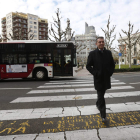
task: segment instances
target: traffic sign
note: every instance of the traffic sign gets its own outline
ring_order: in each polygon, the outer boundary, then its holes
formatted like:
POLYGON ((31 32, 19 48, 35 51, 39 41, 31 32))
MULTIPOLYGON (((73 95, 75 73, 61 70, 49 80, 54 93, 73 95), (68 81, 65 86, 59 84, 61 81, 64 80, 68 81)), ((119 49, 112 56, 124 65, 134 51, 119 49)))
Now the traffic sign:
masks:
POLYGON ((122 53, 117 54, 120 56, 122 56, 122 53))

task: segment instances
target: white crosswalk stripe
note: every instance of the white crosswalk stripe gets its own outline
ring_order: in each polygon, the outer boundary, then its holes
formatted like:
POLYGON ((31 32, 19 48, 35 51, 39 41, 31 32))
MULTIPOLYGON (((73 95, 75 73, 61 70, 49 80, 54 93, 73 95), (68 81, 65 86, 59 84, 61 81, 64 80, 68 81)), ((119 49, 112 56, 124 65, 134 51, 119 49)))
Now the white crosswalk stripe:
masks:
MULTIPOLYGON (((79 87, 88 86, 92 86, 93 88, 94 84, 77 84, 75 85, 51 85, 47 86, 49 85, 44 86, 40 86, 37 88, 50 88, 59 87, 57 88, 62 87, 79 87)), ((112 83, 112 85, 122 85, 126 83, 123 82, 118 82, 116 83, 112 83)))
MULTIPOLYGON (((81 111, 81 115, 85 115, 98 114, 99 112, 95 105, 89 105, 91 106, 86 106, 68 107, 63 107, 49 108, 45 108, 27 109, 3 110, 0 111, 0 120, 12 120, 29 119, 46 118, 60 117, 73 116, 79 116, 81 111)), ((110 109, 105 112, 109 113, 125 112, 132 111, 140 111, 140 102, 130 102, 126 103, 110 104, 108 104, 105 106, 108 108, 110 109)))
MULTIPOLYGON (((11 101, 10 104, 15 104, 15 103, 19 104, 24 103, 32 103, 39 102, 41 103, 46 102, 51 102, 58 101, 56 102, 68 101, 72 101, 76 100, 77 101, 86 100, 97 99, 97 96, 96 91, 94 88, 93 79, 88 79, 86 80, 70 80, 52 81, 38 87, 37 86, 37 90, 32 90, 26 93, 29 97, 19 97, 11 101)), ((99 114, 99 110, 96 107, 96 105, 83 105, 85 104, 77 106, 55 107, 39 108, 18 109, 4 110, 0 110, 0 120, 2 121, 29 119, 35 119, 63 117, 72 116, 86 115, 90 115, 99 114)), ((117 98, 130 97, 135 97, 140 96, 140 91, 133 91, 134 87, 130 85, 127 85, 123 82, 121 82, 112 78, 111 81, 112 88, 107 91, 110 91, 105 94, 105 98, 111 99, 114 100, 117 98), (127 90, 130 89, 130 91, 127 90)), ((106 113, 131 112, 129 111, 140 111, 140 102, 136 102, 132 101, 130 102, 122 103, 106 104, 106 113)), ((55 139, 53 136, 59 137, 63 139, 64 138, 64 133, 60 132, 52 136, 51 137, 51 133, 45 134, 39 134, 41 140, 46 136, 50 136, 50 138, 55 139), (63 134, 63 138, 62 137, 63 134)), ((78 135, 77 138, 71 135, 70 133, 74 134, 73 130, 65 133, 67 133, 67 139, 79 139, 78 135)), ((24 138, 29 137, 29 138, 33 138, 38 134, 29 134, 24 136, 24 138)), ((83 135, 82 131, 87 131, 85 130, 76 130, 78 134, 83 135)), ((7 137, 2 136, 0 139, 7 138, 13 138, 13 136, 5 136, 7 137)), ((22 135, 19 135, 15 136, 22 140, 22 135)), ((89 135, 89 140, 92 136, 93 139, 93 135, 89 135)), ((90 134, 90 131, 87 132, 90 134)), ((82 140, 82 137, 79 138, 82 140)), ((91 130, 94 131, 95 129, 91 130)))
MULTIPOLYGON (((85 95, 69 95, 61 96, 63 95, 59 96, 43 96, 39 97, 41 96, 31 97, 20 97, 16 99, 9 103, 15 103, 30 102, 37 102, 52 101, 61 101, 76 100, 80 100, 93 99, 97 99, 97 95, 95 94, 85 94, 87 95, 83 94, 85 95)), ((105 98, 111 98, 120 97, 124 97, 128 96, 126 97, 135 96, 140 96, 140 91, 135 91, 131 92, 123 92, 111 93, 107 93, 105 94, 105 98)))
MULTIPOLYGON (((93 80, 87 80, 89 81, 86 80, 82 80, 84 81, 72 82, 71 80, 71 82, 57 81, 52 81, 48 83, 45 83, 45 85, 54 85, 67 84, 78 84, 89 83, 93 83, 93 80)), ((119 80, 111 80, 111 82, 119 82, 119 80)))
MULTIPOLYGON (((27 94, 31 94, 46 93, 56 93, 71 92, 78 92, 93 91, 97 91, 93 88, 77 88, 73 89, 62 89, 48 90, 33 90, 27 93, 27 94)), ((129 86, 120 86, 118 87, 113 87, 110 89, 108 90, 115 90, 128 89, 132 89, 135 87, 129 86)))

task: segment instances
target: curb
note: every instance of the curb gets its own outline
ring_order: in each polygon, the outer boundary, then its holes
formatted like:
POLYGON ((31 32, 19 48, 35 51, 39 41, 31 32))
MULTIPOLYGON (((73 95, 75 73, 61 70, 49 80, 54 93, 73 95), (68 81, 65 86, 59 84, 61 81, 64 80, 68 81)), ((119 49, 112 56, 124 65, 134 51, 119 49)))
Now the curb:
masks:
POLYGON ((78 73, 81 69, 82 71, 82 67, 80 66, 77 70, 78 73))

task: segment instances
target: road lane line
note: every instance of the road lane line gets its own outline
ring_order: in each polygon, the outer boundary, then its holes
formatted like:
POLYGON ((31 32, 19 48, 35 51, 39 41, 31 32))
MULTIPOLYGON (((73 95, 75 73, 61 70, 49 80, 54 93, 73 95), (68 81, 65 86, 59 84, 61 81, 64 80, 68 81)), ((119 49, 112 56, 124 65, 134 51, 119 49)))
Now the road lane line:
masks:
MULTIPOLYGON (((10 102, 11 103, 18 103, 33 102, 38 102, 53 101, 62 101, 77 100, 82 100, 93 99, 97 99, 97 95, 95 94, 88 94, 84 95, 83 94, 79 95, 69 95, 61 96, 63 95, 55 96, 44 96, 28 97, 19 97, 16 99, 10 102)), ((105 98, 109 98, 124 97, 139 96, 140 96, 140 91, 134 91, 132 92, 123 92, 111 93, 107 93, 105 94, 105 98)))
POLYGON ((31 88, 0 88, 0 90, 6 90, 19 89, 33 89, 31 88))

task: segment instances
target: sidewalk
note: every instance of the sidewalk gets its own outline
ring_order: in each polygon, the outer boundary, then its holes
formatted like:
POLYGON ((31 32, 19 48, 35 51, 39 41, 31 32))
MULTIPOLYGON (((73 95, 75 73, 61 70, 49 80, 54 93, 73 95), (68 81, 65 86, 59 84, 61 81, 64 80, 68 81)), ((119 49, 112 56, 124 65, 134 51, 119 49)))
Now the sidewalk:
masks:
MULTIPOLYGON (((84 68, 78 71, 76 76, 74 77, 93 77, 87 70, 85 66, 84 68)), ((140 74, 140 71, 135 71, 137 72, 114 72, 113 75, 119 75, 117 74, 121 75, 124 74, 122 75, 127 74, 140 74)))
POLYGON ((78 72, 76 76, 74 77, 92 77, 92 76, 87 70, 85 66, 84 68, 79 71, 78 72))

